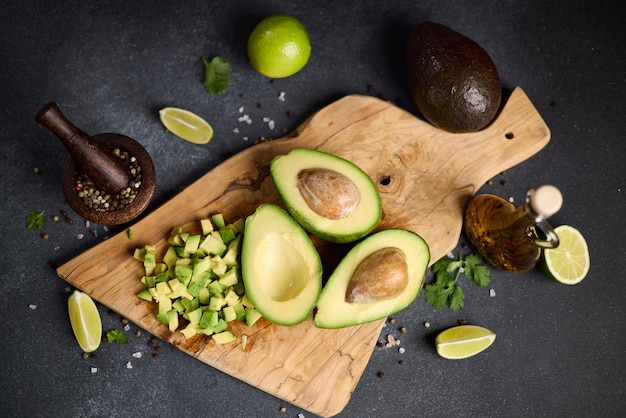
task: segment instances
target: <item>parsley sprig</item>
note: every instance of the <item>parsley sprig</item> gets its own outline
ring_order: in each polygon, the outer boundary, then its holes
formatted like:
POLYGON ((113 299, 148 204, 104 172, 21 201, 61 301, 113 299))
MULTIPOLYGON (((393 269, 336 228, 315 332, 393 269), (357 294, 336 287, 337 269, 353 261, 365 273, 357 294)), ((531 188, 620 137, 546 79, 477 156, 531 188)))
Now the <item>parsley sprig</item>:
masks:
POLYGON ((435 280, 426 286, 426 301, 432 306, 437 309, 442 309, 447 306, 452 311, 456 311, 460 309, 464 306, 464 292, 457 282, 462 275, 480 287, 484 287, 488 285, 490 281, 488 267, 483 264, 483 259, 479 254, 471 253, 464 256, 459 253, 457 259, 452 258, 445 256, 433 264, 432 270, 435 275, 435 280))
POLYGON ((119 329, 111 329, 113 330, 109 330, 106 334, 107 341, 110 343, 126 344, 128 341, 128 337, 125 332, 119 329))

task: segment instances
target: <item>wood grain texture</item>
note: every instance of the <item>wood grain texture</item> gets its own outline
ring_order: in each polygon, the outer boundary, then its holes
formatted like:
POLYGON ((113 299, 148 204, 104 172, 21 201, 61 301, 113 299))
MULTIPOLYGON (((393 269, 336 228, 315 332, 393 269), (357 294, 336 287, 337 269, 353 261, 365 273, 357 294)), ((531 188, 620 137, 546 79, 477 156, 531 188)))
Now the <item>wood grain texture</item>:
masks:
MULTIPOLYGON (((282 205, 269 175, 269 164, 272 158, 297 146, 314 148, 341 156, 360 166, 377 184, 382 198, 383 217, 377 230, 393 227, 409 229, 421 235, 431 248, 431 264, 455 247, 461 232, 464 208, 477 189, 491 177, 527 159, 543 148, 550 141, 550 131, 521 88, 515 88, 495 122, 481 132, 468 134, 449 134, 388 103, 368 96, 351 95, 327 106, 308 119, 289 137, 256 145, 230 158, 196 181, 171 200, 132 226, 135 238, 131 241, 124 232, 112 237, 59 267, 57 272, 60 277, 146 330, 203 362, 269 393, 320 416, 334 416, 345 407, 364 370, 379 336, 384 320, 337 330, 315 329, 311 319, 295 327, 280 327, 261 319, 252 329, 238 323, 230 328, 238 335, 249 335, 247 351, 241 352, 240 339, 231 345, 217 346, 207 337, 197 336, 188 340, 178 333, 172 333, 155 320, 156 305, 134 297, 143 287, 140 282, 143 266, 132 258, 133 250, 146 244, 156 244, 158 253, 163 254, 167 246, 166 237, 173 226, 194 228, 198 220, 216 212, 223 212, 229 222, 250 215, 260 203, 270 202, 282 205)), ((315 239, 327 277, 351 246, 328 243, 315 239)))

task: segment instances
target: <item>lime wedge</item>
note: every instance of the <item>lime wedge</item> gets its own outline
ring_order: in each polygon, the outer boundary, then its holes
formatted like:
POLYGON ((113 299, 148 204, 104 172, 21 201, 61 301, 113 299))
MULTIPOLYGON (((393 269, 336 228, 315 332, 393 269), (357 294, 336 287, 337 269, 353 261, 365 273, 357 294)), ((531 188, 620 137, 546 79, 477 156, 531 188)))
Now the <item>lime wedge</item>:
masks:
POLYGON ((68 299, 68 308, 71 325, 77 341, 82 350, 87 353, 95 351, 99 347, 102 336, 102 325, 98 310, 92 298, 85 293, 75 290, 68 299))
POLYGON ((586 241, 582 234, 576 229, 567 225, 562 225, 553 229, 559 238, 560 245, 556 248, 544 249, 543 254, 543 271, 550 277, 563 284, 572 285, 579 283, 586 277, 590 267, 590 257, 586 241))
POLYGON ((160 120, 168 131, 183 139, 196 144, 207 144, 213 137, 214 132, 211 125, 199 116, 187 110, 173 107, 166 107, 159 111, 160 120))
POLYGON ((447 359, 462 359, 470 357, 479 353, 485 350, 495 341, 496 335, 491 331, 483 327, 472 325, 462 325, 453 327, 441 332, 436 338, 436 350, 439 355, 447 359))

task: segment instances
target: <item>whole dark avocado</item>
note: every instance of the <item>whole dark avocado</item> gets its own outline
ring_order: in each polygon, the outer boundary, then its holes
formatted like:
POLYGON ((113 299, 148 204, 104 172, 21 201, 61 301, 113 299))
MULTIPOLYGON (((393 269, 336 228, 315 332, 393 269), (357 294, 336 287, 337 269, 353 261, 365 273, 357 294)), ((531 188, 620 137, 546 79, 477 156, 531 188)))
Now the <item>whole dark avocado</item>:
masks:
POLYGON ((424 22, 412 29, 407 42, 407 63, 409 88, 420 113, 431 123, 437 127, 453 133, 474 132, 480 130, 492 121, 498 111, 501 100, 501 89, 500 78, 494 63, 486 51, 474 41, 444 25, 432 22, 424 22))

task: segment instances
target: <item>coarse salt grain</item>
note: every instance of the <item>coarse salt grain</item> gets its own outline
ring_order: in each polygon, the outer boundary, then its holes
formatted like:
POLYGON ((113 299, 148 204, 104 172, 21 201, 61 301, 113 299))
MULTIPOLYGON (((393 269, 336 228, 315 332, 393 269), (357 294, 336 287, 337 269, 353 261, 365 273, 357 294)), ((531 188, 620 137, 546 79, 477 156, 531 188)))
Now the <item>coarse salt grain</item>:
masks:
POLYGON ((90 372, 91 370, 92 375, 93 374, 97 373, 98 369, 95 367, 91 367, 90 372))
POLYGON ((514 197, 509 197, 508 201, 511 203, 515 202, 514 201, 514 197))
POLYGON ((275 122, 272 120, 271 119, 268 123, 269 128, 272 130, 274 130, 275 126, 275 122))
POLYGON ((84 234, 80 233, 81 234, 77 234, 76 238, 79 240, 83 239, 84 238, 84 234))
POLYGON ((234 128, 236 129, 233 129, 234 134, 235 133, 239 133, 240 132, 238 128, 234 128))
POLYGON ((400 347, 398 350, 399 353, 401 354, 405 353, 405 349, 404 347, 400 347))
POLYGON ((278 100, 283 101, 285 101, 285 92, 280 92, 279 97, 278 95, 278 100))
POLYGON ((30 304, 28 305, 31 310, 35 310, 37 307, 37 305, 35 304, 30 304))
POLYGON ((123 327, 125 331, 129 331, 130 329, 130 324, 127 324, 123 327))
POLYGON ((495 297, 496 295, 496 293, 494 289, 490 289, 489 294, 490 297, 495 297))
POLYGON ((129 360, 126 364, 126 368, 128 369, 132 369, 133 367, 131 362, 129 360))
POLYGON ((131 355, 135 358, 140 358, 142 357, 142 353, 140 352, 136 352, 131 355))
POLYGON ((271 119, 268 117, 263 117, 263 122, 267 122, 266 123, 270 121, 271 119))
POLYGON ((240 106, 242 107, 239 107, 238 111, 240 112, 238 113, 243 113, 244 109, 244 106, 240 106))

